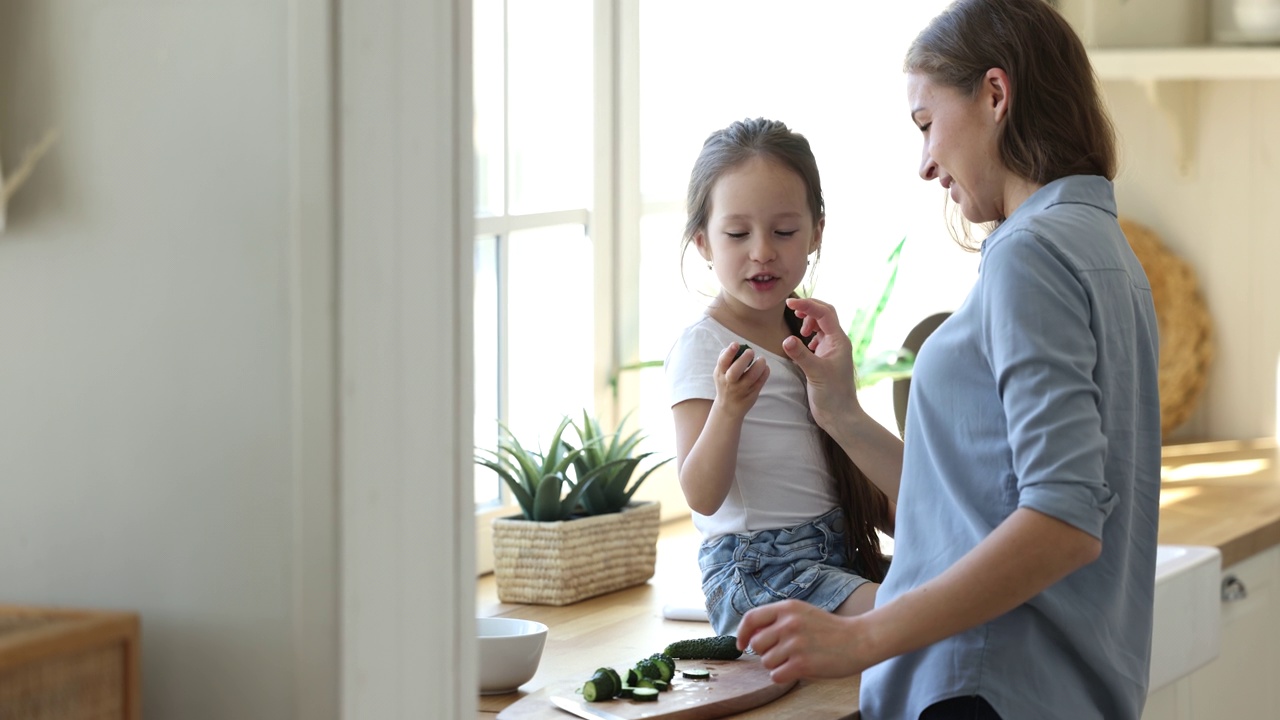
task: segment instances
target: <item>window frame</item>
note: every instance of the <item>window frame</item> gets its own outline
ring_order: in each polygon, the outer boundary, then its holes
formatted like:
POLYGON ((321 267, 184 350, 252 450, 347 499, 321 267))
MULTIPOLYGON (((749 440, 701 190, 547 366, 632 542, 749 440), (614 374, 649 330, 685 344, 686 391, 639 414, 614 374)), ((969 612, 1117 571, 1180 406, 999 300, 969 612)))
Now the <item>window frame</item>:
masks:
MULTIPOLYGON (((595 0, 593 7, 594 168, 592 206, 529 214, 509 214, 511 192, 510 151, 506 139, 510 122, 505 82, 503 110, 504 141, 503 156, 504 190, 503 215, 474 215, 474 236, 496 236, 498 252, 499 361, 499 413, 507 417, 507 351, 505 322, 508 239, 511 232, 567 224, 583 224, 594 248, 593 308, 595 413, 602 424, 613 427, 640 401, 639 384, 633 373, 619 373, 616 368, 639 361, 639 220, 641 216, 639 126, 639 0, 595 0)), ((476 507, 477 574, 493 571, 492 520, 519 512, 505 487, 500 488, 501 503, 476 507)), ((664 519, 689 515, 676 483, 661 478, 675 476, 670 464, 656 472, 646 484, 645 498, 662 501, 664 519)), ((508 63, 507 34, 509 15, 503 2, 503 65, 508 63)))

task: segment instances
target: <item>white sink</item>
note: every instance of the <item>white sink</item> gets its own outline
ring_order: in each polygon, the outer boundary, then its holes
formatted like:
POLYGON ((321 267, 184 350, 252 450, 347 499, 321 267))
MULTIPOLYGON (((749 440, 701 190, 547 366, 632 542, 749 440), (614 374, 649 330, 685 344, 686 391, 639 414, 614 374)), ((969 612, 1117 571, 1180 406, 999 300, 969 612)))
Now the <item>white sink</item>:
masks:
POLYGON ((1221 621, 1220 596, 1221 555, 1217 548, 1200 546, 1158 545, 1157 550, 1152 651, 1149 692, 1153 692, 1213 660, 1219 654, 1221 621))

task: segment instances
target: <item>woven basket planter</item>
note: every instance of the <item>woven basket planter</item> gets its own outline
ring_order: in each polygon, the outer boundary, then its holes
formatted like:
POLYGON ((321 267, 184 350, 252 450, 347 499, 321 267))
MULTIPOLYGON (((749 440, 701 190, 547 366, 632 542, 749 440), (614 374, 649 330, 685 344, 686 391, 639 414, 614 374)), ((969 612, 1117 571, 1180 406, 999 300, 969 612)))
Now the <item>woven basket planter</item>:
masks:
POLYGON ((632 503, 621 512, 556 522, 536 522, 518 518, 502 518, 494 521, 495 578, 499 600, 503 602, 559 606, 645 583, 654 575, 660 516, 660 502, 632 503))

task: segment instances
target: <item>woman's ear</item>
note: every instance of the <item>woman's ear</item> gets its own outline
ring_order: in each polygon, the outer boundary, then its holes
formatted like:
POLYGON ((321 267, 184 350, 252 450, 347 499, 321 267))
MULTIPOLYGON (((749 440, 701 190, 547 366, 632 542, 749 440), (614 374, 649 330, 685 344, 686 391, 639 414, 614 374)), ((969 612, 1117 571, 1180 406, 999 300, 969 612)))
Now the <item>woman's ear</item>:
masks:
POLYGON ((993 118, 996 123, 1002 122, 1007 116, 1010 108, 1012 87, 1007 73, 1002 68, 991 68, 985 74, 981 91, 981 95, 985 105, 989 107, 993 113, 993 118))

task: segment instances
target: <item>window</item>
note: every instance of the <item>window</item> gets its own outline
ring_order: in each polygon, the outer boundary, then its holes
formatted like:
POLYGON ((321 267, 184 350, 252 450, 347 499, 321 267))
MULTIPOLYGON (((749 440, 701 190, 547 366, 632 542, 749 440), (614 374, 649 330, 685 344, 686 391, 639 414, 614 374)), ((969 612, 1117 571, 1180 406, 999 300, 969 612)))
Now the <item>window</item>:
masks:
MULTIPOLYGON (((814 0, 785 7, 761 0, 555 0, 535 3, 475 0, 476 216, 476 355, 477 443, 494 445, 499 417, 521 437, 553 428, 561 415, 586 408, 613 419, 632 410, 650 451, 674 455, 672 423, 660 368, 621 374, 616 394, 606 386, 613 365, 662 360, 675 337, 715 292, 714 279, 693 252, 682 266, 679 253, 688 173, 706 135, 738 118, 763 116, 780 119, 810 139, 822 173, 828 214, 822 258, 816 269, 815 295, 836 304, 846 323, 856 307, 880 295, 888 253, 907 236, 895 294, 878 325, 873 349, 896 347, 916 322, 938 311, 955 309, 976 277, 977 257, 954 246, 943 225, 943 192, 917 176, 921 137, 909 119, 901 57, 916 32, 947 3, 938 0, 871 6, 839 0, 814 0)), ((663 499, 664 514, 683 505, 671 464, 647 481, 643 495, 663 499)), ((895 428, 889 382, 865 390, 862 400, 882 423, 895 428)), ((499 504, 503 492, 495 476, 477 468, 477 507, 499 504)), ((483 516, 478 524, 481 555, 489 533, 483 516)))
MULTIPOLYGON (((917 176, 922 137, 909 119, 902 59, 913 37, 947 2, 939 0, 871 6, 839 0, 812 0, 779 10, 776 4, 759 0, 688 3, 680 0, 646 0, 640 5, 639 118, 642 199, 639 322, 641 355, 662 359, 675 336, 716 291, 714 277, 694 250, 681 262, 679 251, 685 217, 683 202, 692 165, 707 135, 739 119, 761 116, 783 121, 809 139, 820 168, 827 211, 823 250, 811 281, 814 295, 834 304, 847 324, 855 309, 879 297, 886 275, 886 259, 900 239, 907 237, 894 294, 878 324, 872 350, 896 348, 918 321, 938 311, 955 309, 976 277, 977 256, 955 247, 943 225, 943 194, 936 183, 926 184, 917 176)), ((663 430, 673 447, 661 370, 645 371, 641 393, 645 426, 663 430)), ((863 390, 862 400, 877 420, 896 430, 890 382, 863 390)))
MULTIPOLYGON (((594 324, 580 321, 584 312, 589 318, 594 277, 590 222, 594 176, 592 149, 594 98, 593 0, 546 0, 538 2, 473 1, 476 198, 475 356, 476 442, 481 447, 496 448, 500 420, 523 441, 556 424, 552 413, 575 413, 593 405, 594 324)), ((503 505, 503 485, 493 472, 476 467, 477 508, 488 509, 503 505)))

